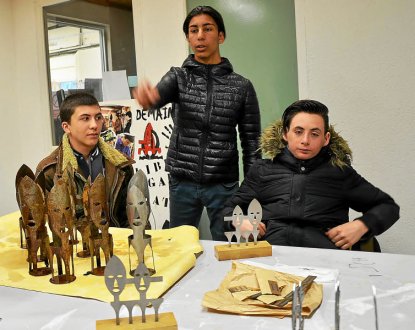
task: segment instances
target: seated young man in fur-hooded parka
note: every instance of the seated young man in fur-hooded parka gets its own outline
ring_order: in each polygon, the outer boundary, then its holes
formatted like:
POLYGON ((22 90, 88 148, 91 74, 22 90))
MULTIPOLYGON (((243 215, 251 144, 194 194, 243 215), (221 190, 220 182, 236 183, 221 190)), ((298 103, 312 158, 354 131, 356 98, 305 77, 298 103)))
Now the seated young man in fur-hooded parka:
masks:
MULTIPOLYGON (((257 161, 250 170, 238 191, 226 202, 224 216, 230 216, 235 206, 239 205, 246 214, 249 203, 255 198, 262 206, 263 214, 259 229, 263 239, 274 245, 340 249, 359 249, 359 243, 381 234, 393 225, 399 218, 399 207, 390 196, 367 181, 351 167, 351 151, 346 141, 329 125, 328 108, 322 103, 311 100, 300 100, 289 106, 285 111, 281 119, 265 130, 261 138, 261 147, 263 154, 272 158, 257 161), (349 219, 349 208, 362 213, 354 220, 349 219)), ((248 221, 244 221, 242 229, 251 227, 248 221)), ((375 250, 380 249, 376 242, 375 250)))

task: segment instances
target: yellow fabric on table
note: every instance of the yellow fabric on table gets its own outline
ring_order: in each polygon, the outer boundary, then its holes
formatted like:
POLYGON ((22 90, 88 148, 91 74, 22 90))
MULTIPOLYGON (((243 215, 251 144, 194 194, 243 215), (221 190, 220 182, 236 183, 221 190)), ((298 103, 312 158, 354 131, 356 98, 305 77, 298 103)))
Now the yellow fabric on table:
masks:
MULTIPOLYGON (((19 218, 21 212, 15 212, 10 214, 0 217, 0 285, 43 292, 96 299, 108 302, 113 301, 113 297, 105 285, 104 276, 83 275, 92 269, 90 258, 80 258, 74 255, 75 272, 76 280, 68 284, 54 284, 50 283, 51 275, 36 277, 28 273, 27 250, 20 248, 19 218)), ((152 236, 152 242, 156 272, 155 276, 163 276, 163 282, 152 282, 147 293, 147 298, 158 298, 171 287, 195 265, 196 259, 195 254, 202 253, 203 249, 199 242, 199 234, 197 229, 191 226, 183 226, 175 228, 162 230, 150 230, 145 232, 152 236)), ((129 268, 128 236, 132 234, 132 229, 116 228, 111 227, 109 232, 113 235, 114 247, 114 252, 122 261, 128 274, 129 268)), ((138 299, 138 293, 134 285, 127 285, 122 295, 123 300, 138 299)), ((151 249, 147 247, 145 253, 145 262, 148 268, 154 268, 151 256, 151 249)), ((131 247, 130 255, 133 266, 137 266, 135 250, 131 247)), ((105 260, 102 256, 101 261, 105 264, 105 260)), ((82 248, 79 243, 78 252, 82 248)))

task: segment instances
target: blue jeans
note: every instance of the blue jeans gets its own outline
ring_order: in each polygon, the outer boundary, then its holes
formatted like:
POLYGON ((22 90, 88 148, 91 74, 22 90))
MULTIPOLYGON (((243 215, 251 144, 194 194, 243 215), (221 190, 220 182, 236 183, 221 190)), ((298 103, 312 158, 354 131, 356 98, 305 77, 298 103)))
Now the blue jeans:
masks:
POLYGON ((210 222, 210 229, 213 240, 223 241, 227 240, 224 234, 224 221, 222 212, 224 204, 239 188, 238 182, 213 184, 200 184, 189 181, 181 180, 173 176, 169 176, 170 212, 170 228, 185 225, 190 225, 198 227, 203 209, 205 206, 210 222))

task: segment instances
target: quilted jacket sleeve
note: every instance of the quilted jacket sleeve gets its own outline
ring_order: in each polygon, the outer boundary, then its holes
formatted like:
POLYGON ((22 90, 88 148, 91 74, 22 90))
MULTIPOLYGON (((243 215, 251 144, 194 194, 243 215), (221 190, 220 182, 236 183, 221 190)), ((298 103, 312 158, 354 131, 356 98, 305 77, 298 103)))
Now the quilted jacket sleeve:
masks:
POLYGON ((259 145, 259 140, 261 128, 259 106, 255 90, 251 82, 248 81, 244 106, 244 108, 239 119, 238 126, 243 156, 243 162, 244 176, 248 173, 249 169, 256 159, 260 158, 259 145))
POLYGON ((400 208, 390 196, 367 181, 357 173, 354 169, 350 168, 351 173, 347 177, 345 181, 344 190, 347 199, 351 208, 357 211, 362 212, 362 216, 357 218, 364 222, 369 229, 369 235, 380 235, 392 226, 399 218, 399 212, 400 208))
POLYGON ((177 102, 178 98, 178 93, 177 70, 179 68, 172 67, 162 78, 156 86, 160 95, 160 99, 153 107, 154 109, 159 108, 169 103, 173 102, 177 102))

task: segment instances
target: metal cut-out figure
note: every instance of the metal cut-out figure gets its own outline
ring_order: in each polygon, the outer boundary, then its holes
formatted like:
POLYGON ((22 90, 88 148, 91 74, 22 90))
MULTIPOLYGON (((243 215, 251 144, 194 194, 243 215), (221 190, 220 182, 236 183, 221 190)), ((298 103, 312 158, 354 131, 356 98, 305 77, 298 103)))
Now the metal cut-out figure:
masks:
POLYGON ((133 278, 127 278, 125 268, 121 261, 117 256, 113 256, 108 263, 104 273, 105 277, 105 283, 108 289, 115 299, 111 304, 116 314, 116 324, 119 325, 120 323, 119 313, 122 306, 126 307, 129 313, 129 323, 132 324, 133 320, 132 313, 134 306, 138 305, 141 309, 142 315, 141 319, 142 323, 146 322, 146 317, 145 313, 147 306, 152 305, 155 311, 155 321, 158 321, 158 310, 164 298, 148 299, 147 296, 147 292, 152 282, 162 282, 162 276, 155 277, 151 277, 150 273, 144 263, 140 263, 136 269, 133 278), (127 284, 134 284, 139 294, 139 299, 124 301, 120 300, 120 296, 127 284))
POLYGON ((234 209, 231 217, 224 217, 224 221, 232 221, 233 226, 235 227, 235 231, 225 232, 225 236, 226 236, 228 240, 229 246, 231 246, 231 241, 233 236, 235 236, 238 247, 240 244, 240 238, 244 237, 247 246, 251 234, 254 240, 254 244, 257 244, 257 241, 259 233, 259 224, 262 219, 262 208, 259 202, 254 198, 248 206, 248 215, 244 215, 242 209, 237 205, 234 209), (252 226, 252 230, 245 231, 241 231, 242 224, 245 219, 249 219, 248 220, 252 226))
POLYGON ((92 274, 102 276, 104 273, 105 266, 101 265, 100 249, 104 253, 106 265, 113 254, 113 241, 112 236, 109 232, 109 211, 106 193, 106 185, 104 176, 100 173, 91 185, 90 183, 85 184, 84 191, 84 198, 85 214, 89 217, 90 231, 89 247, 91 258, 91 270, 92 274), (95 266, 94 257, 96 261, 96 268, 95 266))
POLYGON ((235 231, 234 233, 238 246, 240 243, 241 234, 240 228, 243 222, 244 216, 242 209, 237 205, 234 209, 232 216, 232 222, 235 227, 235 231))
POLYGON ((121 294, 125 288, 127 283, 127 278, 126 271, 121 261, 117 256, 113 256, 108 263, 105 269, 104 273, 105 279, 105 283, 107 288, 114 297, 114 302, 110 303, 114 309, 116 313, 117 324, 119 324, 119 313, 121 306, 119 298, 121 294))
MULTIPOLYGON (((149 221, 148 221, 151 210, 150 203, 150 197, 147 183, 147 179, 143 171, 139 170, 134 174, 129 183, 127 193, 127 204, 126 208, 128 220, 131 228, 133 231, 133 235, 128 236, 129 243, 134 249, 138 260, 138 264, 144 263, 144 252, 147 245, 151 245, 151 236, 145 233, 145 230, 148 226, 149 221)), ((130 262, 130 274, 133 275, 134 271, 131 267, 131 260, 130 262)), ((149 269, 152 274, 156 271, 153 269, 149 269)), ((153 264, 154 266, 154 259, 153 264)))
POLYGON ((15 180, 18 182, 17 191, 17 197, 22 217, 21 226, 25 236, 26 244, 28 251, 29 273, 34 276, 41 276, 50 274, 51 270, 49 266, 51 253, 50 254, 49 239, 46 226, 46 214, 44 196, 41 187, 33 180, 34 176, 31 170, 29 174, 15 180), (43 261, 45 262, 45 267, 38 267, 38 262, 43 261))
POLYGON ((69 283, 75 280, 74 270, 73 249, 73 244, 75 240, 74 233, 74 206, 70 196, 69 188, 66 182, 63 178, 55 178, 54 186, 52 188, 47 198, 47 203, 49 226, 52 232, 53 240, 52 244, 51 244, 52 256, 56 257, 56 268, 52 262, 52 274, 51 283, 58 284, 69 283), (55 270, 57 268, 57 274, 55 277, 55 270), (64 271, 62 267, 62 261, 64 265, 64 271))
POLYGON ((258 200, 257 199, 253 199, 249 205, 248 208, 248 219, 252 226, 253 226, 252 233, 254 241, 254 244, 256 244, 259 233, 259 223, 261 222, 262 218, 262 208, 258 200))

